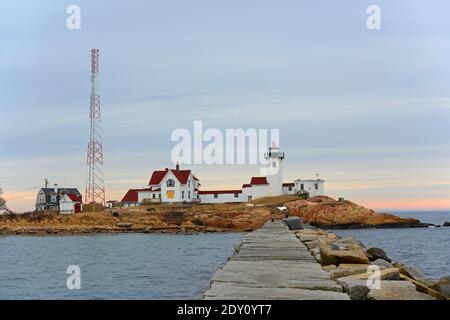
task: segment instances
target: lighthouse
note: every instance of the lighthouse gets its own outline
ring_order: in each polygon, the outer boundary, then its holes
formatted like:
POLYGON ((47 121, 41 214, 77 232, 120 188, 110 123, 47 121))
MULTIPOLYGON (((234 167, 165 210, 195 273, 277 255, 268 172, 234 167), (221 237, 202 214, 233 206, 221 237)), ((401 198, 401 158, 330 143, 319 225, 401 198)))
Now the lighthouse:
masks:
POLYGON ((285 156, 284 152, 280 152, 279 147, 274 143, 272 143, 271 147, 269 147, 268 153, 265 154, 265 159, 267 159, 269 164, 269 169, 266 174, 267 180, 269 184, 269 196, 278 196, 283 194, 283 170, 282 162, 285 156))

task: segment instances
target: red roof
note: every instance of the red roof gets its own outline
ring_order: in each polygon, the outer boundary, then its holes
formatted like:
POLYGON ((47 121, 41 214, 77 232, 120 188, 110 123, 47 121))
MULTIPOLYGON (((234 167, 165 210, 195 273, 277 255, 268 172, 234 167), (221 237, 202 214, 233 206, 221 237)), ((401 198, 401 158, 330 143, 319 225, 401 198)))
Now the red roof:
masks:
POLYGON ((149 182, 149 185, 156 185, 160 184, 161 181, 164 177, 168 171, 167 167, 165 170, 161 170, 159 171, 155 170, 153 173, 149 182))
POLYGON ((77 194, 69 193, 67 194, 70 199, 74 202, 78 202, 81 203, 82 201, 81 196, 75 195, 77 194))
POLYGON ((244 184, 243 183, 242 188, 246 188, 251 187, 251 184, 244 184))
MULTIPOLYGON (((167 168, 164 170, 159 170, 154 171, 149 182, 149 185, 159 185, 163 179, 166 175, 169 169, 167 168)), ((173 174, 176 178, 181 184, 186 184, 191 173, 191 170, 182 170, 170 169, 173 174)), ((194 177, 195 180, 199 180, 198 179, 194 177)))
POLYGON ((189 176, 191 172, 191 170, 179 170, 171 169, 172 172, 181 184, 186 184, 188 180, 189 176))
POLYGON ((210 191, 198 191, 198 194, 229 194, 242 193, 242 190, 214 190, 210 191))
POLYGON ((152 189, 150 188, 145 188, 141 189, 130 189, 125 195, 121 201, 122 202, 138 202, 138 191, 152 191, 152 189))
POLYGON ((251 180, 250 184, 253 185, 264 185, 268 184, 266 177, 252 177, 251 180))
POLYGON ((282 186, 285 187, 291 187, 295 186, 295 183, 283 183, 282 186))

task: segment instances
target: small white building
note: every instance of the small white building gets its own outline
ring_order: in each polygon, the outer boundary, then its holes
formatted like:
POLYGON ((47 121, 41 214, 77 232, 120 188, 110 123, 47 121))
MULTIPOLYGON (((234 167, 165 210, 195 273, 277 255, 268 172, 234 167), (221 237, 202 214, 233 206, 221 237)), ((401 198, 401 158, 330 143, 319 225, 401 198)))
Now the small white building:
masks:
POLYGON ((231 203, 242 202, 247 201, 242 198, 242 190, 212 190, 210 191, 200 191, 198 192, 200 203, 231 203))
POLYGON ((283 191, 283 195, 288 194, 296 194, 297 190, 296 191, 295 183, 293 182, 291 183, 283 183, 282 186, 283 191))
POLYGON ((295 183, 296 192, 301 193, 306 193, 310 196, 308 197, 313 197, 323 195, 325 195, 324 186, 325 181, 320 179, 311 180, 297 179, 295 183))
POLYGON ((69 214, 78 213, 82 211, 82 202, 81 197, 80 197, 75 194, 71 193, 62 194, 59 200, 59 212, 62 214, 69 214))

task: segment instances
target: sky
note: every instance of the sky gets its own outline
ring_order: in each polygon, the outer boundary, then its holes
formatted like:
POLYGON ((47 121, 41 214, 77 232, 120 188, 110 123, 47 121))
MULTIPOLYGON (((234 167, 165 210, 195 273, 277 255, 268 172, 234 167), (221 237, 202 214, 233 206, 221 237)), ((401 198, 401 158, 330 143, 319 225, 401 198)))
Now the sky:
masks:
MULTIPOLYGON (((287 154, 284 163, 284 180, 288 182, 298 178, 314 178, 317 172, 325 181, 326 195, 345 198, 377 210, 450 210, 450 58, 449 1, 383 1, 379 0, 327 1, 202 0, 128 1, 8 1, 0 0, 0 185, 11 209, 18 211, 33 210, 37 192, 46 179, 63 187, 76 187, 84 193, 86 178, 86 151, 89 134, 90 49, 100 48, 100 68, 99 81, 102 109, 102 133, 104 148, 104 176, 108 200, 120 200, 128 188, 145 186, 153 170, 172 166, 170 153, 175 143, 169 138, 176 128, 193 129, 194 120, 203 121, 204 128, 280 129, 280 148, 287 154), (73 4, 81 8, 81 30, 70 30, 66 27, 67 7, 73 4), (377 5, 381 11, 381 30, 369 30, 366 25, 368 5, 377 5)), ((258 165, 188 165, 201 180, 203 189, 236 188, 260 172, 258 165)))

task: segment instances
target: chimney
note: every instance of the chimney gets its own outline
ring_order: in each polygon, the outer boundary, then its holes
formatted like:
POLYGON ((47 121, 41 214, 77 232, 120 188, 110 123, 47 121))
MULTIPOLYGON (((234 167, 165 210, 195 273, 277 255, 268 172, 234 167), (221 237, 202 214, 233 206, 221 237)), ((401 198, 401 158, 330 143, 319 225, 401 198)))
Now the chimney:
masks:
POLYGON ((179 164, 177 161, 176 167, 176 171, 179 171, 179 164))
POLYGON ((57 193, 58 191, 58 184, 54 184, 54 192, 57 193))

